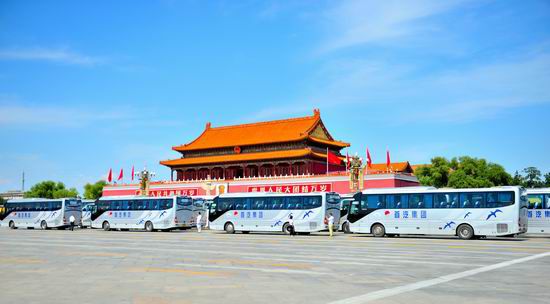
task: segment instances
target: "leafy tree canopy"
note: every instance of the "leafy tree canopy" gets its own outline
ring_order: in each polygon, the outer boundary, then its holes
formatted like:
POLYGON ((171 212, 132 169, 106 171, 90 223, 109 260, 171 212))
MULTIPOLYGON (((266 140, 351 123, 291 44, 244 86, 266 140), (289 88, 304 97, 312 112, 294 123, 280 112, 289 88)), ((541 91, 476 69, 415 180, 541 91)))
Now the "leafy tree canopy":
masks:
POLYGON ((89 184, 89 183, 84 186, 84 198, 89 199, 95 199, 93 200, 100 198, 102 195, 103 187, 107 184, 106 182, 101 180, 93 184, 89 184))
POLYGON ((473 158, 468 156, 463 156, 449 160, 442 157, 436 157, 431 160, 431 166, 419 167, 415 173, 422 185, 433 186, 440 188, 442 187, 463 188, 488 187, 506 185, 512 184, 512 177, 505 170, 502 166, 497 164, 488 162, 484 159, 473 158))
POLYGON ((77 197, 79 192, 74 188, 67 189, 62 182, 46 181, 42 182, 38 183, 31 187, 32 188, 23 195, 27 198, 47 198, 52 199, 56 198, 73 197, 77 197))

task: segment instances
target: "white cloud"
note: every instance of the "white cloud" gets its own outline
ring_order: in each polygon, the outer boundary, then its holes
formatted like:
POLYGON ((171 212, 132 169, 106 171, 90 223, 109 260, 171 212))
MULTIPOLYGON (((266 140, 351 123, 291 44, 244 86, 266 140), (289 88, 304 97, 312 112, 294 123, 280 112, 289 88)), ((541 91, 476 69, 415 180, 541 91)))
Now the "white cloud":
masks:
POLYGON ((73 65, 92 66, 103 63, 105 60, 102 58, 85 55, 72 51, 67 48, 52 48, 34 47, 32 48, 13 48, 0 50, 0 59, 5 60, 22 60, 45 61, 55 62, 73 65))
POLYGON ((120 111, 97 111, 81 108, 75 108, 55 106, 31 105, 4 105, 0 104, 0 125, 13 126, 36 127, 48 126, 57 127, 80 127, 94 122, 121 119, 127 115, 120 111))
POLYGON ((441 14, 448 11, 464 1, 414 0, 405 1, 389 0, 384 1, 370 0, 351 0, 338 2, 340 3, 325 13, 325 18, 328 37, 322 46, 321 50, 326 52, 354 46, 372 43, 382 43, 428 32, 436 29, 433 24, 423 23, 427 18, 441 14))

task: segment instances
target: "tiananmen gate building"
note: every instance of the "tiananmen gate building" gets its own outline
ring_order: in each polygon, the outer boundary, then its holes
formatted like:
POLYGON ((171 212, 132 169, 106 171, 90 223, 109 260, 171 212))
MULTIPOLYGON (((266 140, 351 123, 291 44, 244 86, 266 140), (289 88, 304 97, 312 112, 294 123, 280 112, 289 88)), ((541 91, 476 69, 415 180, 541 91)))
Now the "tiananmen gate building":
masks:
MULTIPOLYGON (((189 143, 172 147, 172 149, 180 154, 179 158, 159 161, 171 170, 171 181, 151 182, 149 194, 154 196, 179 195, 194 195, 217 194, 229 192, 276 192, 297 193, 327 191, 335 191, 341 193, 349 193, 349 175, 346 171, 345 157, 340 150, 350 147, 349 143, 337 140, 331 135, 322 120, 319 109, 315 109, 312 116, 229 126, 212 127, 211 123, 207 123, 203 133, 189 143), (328 164, 327 153, 337 160, 328 164)), ((417 186, 418 182, 409 163, 402 162, 389 164, 374 164, 368 169, 363 181, 365 188, 417 186)), ((139 191, 139 184, 109 185, 104 188, 104 196, 115 195, 134 195, 139 191)))

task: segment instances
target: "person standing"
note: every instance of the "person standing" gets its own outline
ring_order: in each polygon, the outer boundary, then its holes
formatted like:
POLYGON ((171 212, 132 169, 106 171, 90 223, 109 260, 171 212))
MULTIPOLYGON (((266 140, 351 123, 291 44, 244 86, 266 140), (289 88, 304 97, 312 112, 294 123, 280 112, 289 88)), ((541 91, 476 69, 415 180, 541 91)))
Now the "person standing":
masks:
POLYGON ((197 230, 200 234, 201 231, 201 224, 202 216, 201 212, 199 212, 196 218, 196 222, 197 230))
POLYGON ((289 226, 288 228, 291 236, 295 236, 296 234, 294 223, 293 216, 291 213, 289 216, 289 222, 288 220, 289 226))
POLYGON ((329 213, 328 224, 329 232, 329 236, 332 237, 333 235, 334 218, 332 214, 333 213, 329 213))
POLYGON ((76 220, 74 216, 75 215, 71 215, 69 219, 70 225, 70 230, 73 231, 74 231, 75 221, 76 220))

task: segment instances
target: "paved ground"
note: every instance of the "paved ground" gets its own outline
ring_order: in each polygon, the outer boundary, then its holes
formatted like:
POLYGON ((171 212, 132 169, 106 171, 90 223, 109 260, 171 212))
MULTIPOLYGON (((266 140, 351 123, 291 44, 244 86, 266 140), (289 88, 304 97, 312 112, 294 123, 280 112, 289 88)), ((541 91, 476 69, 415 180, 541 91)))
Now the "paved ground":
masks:
POLYGON ((14 230, 0 229, 0 303, 249 303, 383 303, 550 303, 550 238, 508 239, 466 241, 446 238, 379 238, 339 234, 330 240, 325 234, 291 237, 273 234, 229 235, 207 231, 200 234, 193 231, 164 233, 128 232, 87 230, 69 231, 14 230))

